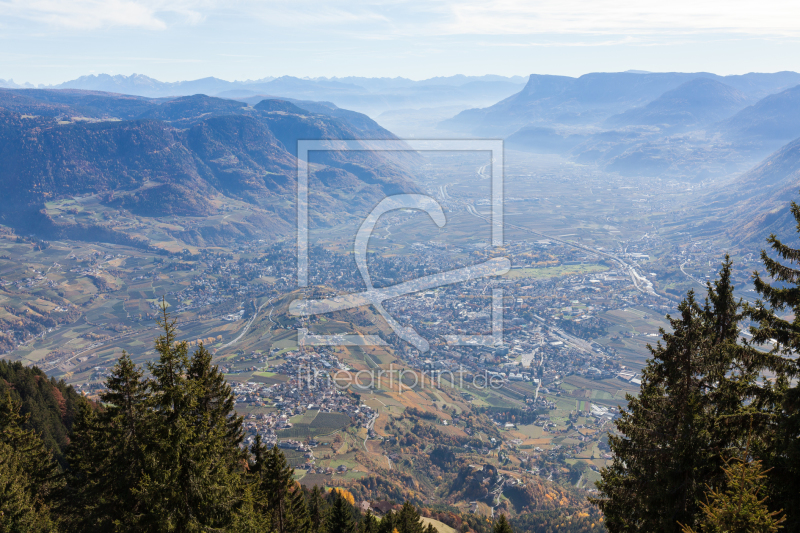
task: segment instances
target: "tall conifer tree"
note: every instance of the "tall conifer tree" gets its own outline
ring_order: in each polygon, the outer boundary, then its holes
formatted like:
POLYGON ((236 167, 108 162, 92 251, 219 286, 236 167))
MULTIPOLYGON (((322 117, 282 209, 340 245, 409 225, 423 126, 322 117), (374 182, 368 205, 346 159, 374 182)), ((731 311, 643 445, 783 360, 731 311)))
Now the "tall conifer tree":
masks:
POLYGON ((176 326, 167 313, 164 303, 159 324, 164 332, 156 341, 157 361, 148 365, 152 377, 149 382, 151 418, 152 422, 142 479, 136 492, 148 512, 143 524, 150 530, 201 531, 229 527, 242 504, 244 464, 230 460, 240 453, 232 438, 226 419, 236 416, 233 412, 225 410, 230 404, 223 388, 213 391, 213 373, 209 367, 211 360, 204 355, 195 359, 196 366, 192 368, 186 343, 176 341, 176 326))
POLYGON ((353 508, 338 491, 332 490, 329 497, 331 499, 328 511, 327 522, 327 529, 328 533, 354 533, 355 529, 355 522, 353 519, 353 508))
POLYGON ((368 509, 360 523, 358 529, 359 533, 378 533, 378 521, 369 509, 368 509))
POLYGON ((290 490, 294 484, 293 477, 293 470, 286 460, 285 455, 274 445, 273 447, 264 454, 263 463, 259 468, 259 484, 261 496, 266 504, 266 510, 273 518, 273 523, 278 533, 287 533, 287 527, 288 515, 291 511, 290 498, 290 490))
POLYGON ((392 510, 389 510, 381 519, 378 525, 378 533, 392 533, 397 530, 398 514, 392 510))
POLYGON ((513 530, 510 525, 505 515, 501 514, 497 521, 495 523, 493 529, 493 533, 513 533, 513 530))
POLYGON ((13 401, 7 390, 5 397, 0 399, 0 531, 41 532, 52 531, 53 525, 47 501, 55 486, 56 463, 42 440, 31 430, 23 429, 27 417, 20 415, 20 405, 13 401))
POLYGON ((118 531, 136 531, 139 518, 144 511, 137 492, 144 468, 144 452, 147 447, 146 437, 149 433, 148 393, 142 370, 134 364, 127 353, 123 352, 106 383, 107 389, 100 397, 105 407, 96 409, 84 402, 79 408, 73 430, 72 441, 67 452, 69 467, 66 477, 67 483, 62 501, 72 528, 84 531, 106 531, 112 528, 118 531))
POLYGON ((267 450, 262 441, 260 434, 256 434, 253 443, 250 448, 252 459, 249 465, 249 469, 250 473, 258 476, 259 475, 264 463, 264 457, 267 450))
MULTIPOLYGON (((763 380, 761 408, 772 416, 767 419, 762 416, 757 427, 759 439, 754 442, 754 452, 769 470, 766 489, 772 509, 787 509, 785 528, 791 531, 800 529, 800 512, 791 512, 800 506, 800 381, 800 360, 797 356, 800 351, 800 258, 800 249, 792 248, 773 234, 767 240, 775 259, 762 249, 761 258, 771 281, 764 279, 756 270, 753 274, 754 287, 760 298, 755 304, 746 306, 747 316, 757 324, 751 330, 754 343, 771 348, 768 352, 761 353, 761 366, 775 376, 774 382, 763 380)), ((800 206, 791 202, 791 212, 797 223, 797 229, 800 234, 800 206)))
POLYGON ((699 509, 698 502, 707 484, 718 484, 723 477, 722 464, 725 453, 740 442, 747 429, 746 421, 752 410, 748 405, 756 389, 757 371, 751 350, 737 343, 741 304, 733 299, 730 260, 726 258, 717 281, 707 286, 708 296, 703 307, 696 301, 691 290, 679 307, 680 318, 669 318, 673 333, 661 332, 664 342, 651 349, 652 356, 643 372, 641 390, 638 397, 628 396, 628 407, 615 423, 622 436, 609 436, 609 444, 615 455, 612 465, 602 470, 598 486, 603 496, 592 500, 604 511, 607 529, 612 532, 679 531, 678 522, 694 525, 699 509))
MULTIPOLYGON (((239 450, 244 437, 242 426, 243 418, 235 413, 235 399, 230 386, 217 366, 211 364, 212 355, 201 342, 198 348, 192 355, 188 373, 188 377, 196 387, 197 401, 197 409, 201 416, 207 419, 209 427, 214 430, 219 426, 223 427, 229 450, 239 450)), ((235 459, 240 460, 245 456, 237 452, 235 459)))
POLYGON ((325 517, 326 513, 325 502, 321 491, 317 485, 314 486, 309 496, 309 502, 308 502, 310 521, 312 530, 317 533, 325 533, 326 529, 325 517))
POLYGON ((316 530, 311 529, 311 522, 305 495, 303 489, 299 484, 295 484, 294 488, 289 494, 288 500, 289 500, 286 529, 288 533, 317 533, 316 530))
POLYGON ((424 533, 424 528, 423 523, 419 514, 413 505, 406 501, 397 515, 395 526, 400 533, 424 533))

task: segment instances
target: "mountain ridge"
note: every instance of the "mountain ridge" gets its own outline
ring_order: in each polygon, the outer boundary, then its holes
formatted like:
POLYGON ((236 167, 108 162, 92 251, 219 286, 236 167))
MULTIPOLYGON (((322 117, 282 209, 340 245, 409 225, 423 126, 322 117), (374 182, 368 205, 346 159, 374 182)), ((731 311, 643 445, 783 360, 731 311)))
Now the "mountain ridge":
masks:
POLYGON ((663 125, 674 128, 701 127, 708 124, 717 122, 746 107, 749 100, 743 93, 728 85, 709 78, 696 78, 682 84, 676 88, 666 92, 644 106, 634 108, 608 118, 604 123, 613 127, 636 125, 663 125))
POLYGON ((644 73, 624 72, 620 73, 590 73, 577 78, 532 74, 526 86, 519 92, 489 107, 468 109, 439 124, 439 128, 452 130, 468 128, 471 133, 479 135, 498 135, 507 136, 522 127, 531 124, 549 125, 558 124, 598 124, 616 114, 622 113, 632 108, 646 105, 666 93, 693 79, 706 78, 724 83, 741 92, 747 97, 757 99, 800 84, 800 74, 792 72, 769 74, 754 73, 740 76, 720 76, 710 73, 644 73))
POLYGON ((770 95, 747 107, 721 123, 718 127, 719 131, 731 139, 739 142, 762 143, 774 150, 782 144, 800 136, 800 83, 798 85, 775 94, 770 95))
MULTIPOLYGON (((2 202, 4 223, 51 229, 57 221, 41 220, 41 211, 46 203, 78 195, 97 194, 105 205, 149 217, 168 215, 207 216, 217 210, 215 197, 231 198, 258 207, 268 219, 261 229, 271 233, 289 231, 297 168, 296 151, 297 139, 393 139, 397 138, 362 114, 320 106, 330 114, 313 113, 286 102, 282 110, 200 95, 163 100, 154 100, 77 91, 53 95, 48 91, 38 99, 9 90, 0 91, 0 181, 5 191, 2 202), (108 113, 122 109, 126 118, 112 117, 108 113)), ((312 202, 320 203, 313 223, 325 224, 326 212, 366 209, 387 194, 419 191, 413 180, 414 156, 405 153, 385 154, 365 152, 315 152, 311 158, 312 202)))
POLYGON ((781 235, 793 234, 796 230, 796 222, 790 211, 790 203, 796 200, 800 184, 800 137, 790 142, 771 154, 755 166, 718 190, 711 193, 702 198, 702 202, 706 207, 720 212, 720 219, 726 221, 723 225, 729 227, 726 231, 729 237, 745 242, 761 244, 770 233, 781 235))
POLYGON ((230 81, 212 77, 172 82, 164 82, 139 74, 125 75, 92 74, 51 86, 39 88, 96 90, 155 98, 185 96, 198 93, 233 98, 245 98, 257 95, 270 95, 276 97, 333 101, 339 106, 375 115, 392 108, 438 106, 456 103, 465 107, 477 105, 488 105, 516 92, 524 86, 525 80, 521 77, 507 77, 492 75, 439 77, 418 81, 405 78, 322 77, 316 78, 300 78, 291 76, 269 77, 254 80, 230 81))

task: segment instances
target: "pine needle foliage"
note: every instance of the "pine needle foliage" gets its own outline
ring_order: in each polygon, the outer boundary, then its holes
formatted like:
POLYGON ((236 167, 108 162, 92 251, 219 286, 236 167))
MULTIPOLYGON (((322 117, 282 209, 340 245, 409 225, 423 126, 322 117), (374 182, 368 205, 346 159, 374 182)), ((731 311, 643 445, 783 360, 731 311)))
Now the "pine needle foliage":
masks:
POLYGON ((504 514, 500 514, 499 518, 496 521, 493 528, 493 533, 514 533, 504 514))
MULTIPOLYGON (((326 524, 325 520, 326 512, 326 506, 322 492, 317 485, 314 485, 309 496, 308 506, 311 530, 317 533, 326 533, 326 524)), ((368 533, 374 533, 372 530, 368 533)))
POLYGON ((20 414, 21 403, 13 401, 9 392, 5 391, 4 398, 0 399, 0 531, 40 532, 51 531, 53 527, 50 508, 47 502, 56 485, 55 475, 57 471, 57 465, 51 453, 34 431, 25 428, 28 417, 20 414))
POLYGON ((777 533, 785 519, 781 511, 770 511, 766 503, 765 488, 767 481, 767 473, 759 460, 747 458, 747 451, 741 456, 725 461, 724 469, 726 489, 722 490, 708 489, 705 502, 700 504, 702 514, 697 531, 690 527, 682 526, 681 533, 777 533))
POLYGON ((224 531, 239 523, 242 527, 254 521, 240 515, 257 505, 246 476, 246 455, 242 447, 241 419, 233 409, 233 393, 218 368, 212 365, 210 353, 201 345, 190 356, 186 343, 177 341, 175 324, 163 306, 159 323, 162 333, 155 342, 158 359, 148 364, 149 377, 123 353, 107 383, 107 392, 102 395, 103 408, 94 410, 84 405, 76 418, 73 441, 68 451, 69 467, 60 506, 64 529, 71 531, 224 531))
POLYGON ((668 317, 673 332, 660 331, 664 342, 650 348, 652 357, 643 372, 639 397, 627 396, 628 406, 615 423, 618 434, 609 436, 609 444, 615 455, 612 464, 601 471, 601 479, 597 484, 602 496, 591 500, 604 512, 607 529, 612 532, 679 532, 678 522, 693 525, 700 509, 699 501, 707 484, 717 485, 723 477, 723 457, 745 437, 746 421, 753 413, 752 399, 756 393, 758 373, 752 349, 739 343, 739 323, 742 319, 741 302, 734 300, 731 279, 731 261, 726 257, 717 280, 707 285, 707 297, 701 305, 691 290, 679 306, 679 317, 668 317))
POLYGON ((335 490, 330 492, 330 505, 327 518, 326 530, 330 533, 354 533, 355 529, 355 522, 353 518, 353 508, 338 491, 335 490))
POLYGON ((294 478, 294 470, 276 444, 268 448, 257 434, 249 447, 245 446, 242 417, 236 414, 232 389, 201 342, 191 354, 186 343, 178 341, 176 325, 164 303, 158 324, 161 332, 155 342, 157 358, 142 368, 125 351, 113 368, 97 404, 76 395, 70 418, 74 418, 62 469, 42 435, 28 427, 30 415, 20 413, 21 402, 13 400, 11 387, 0 388, 0 532, 127 533, 383 533, 387 527, 400 533, 437 533, 433 527, 424 528, 416 509, 407 502, 398 513, 390 512, 380 523, 369 511, 364 517, 356 508, 353 493, 339 486, 327 494, 318 487, 306 491, 294 478))
MULTIPOLYGON (((773 415, 759 427, 758 438, 754 443, 753 453, 761 459, 768 470, 769 481, 765 489, 773 509, 797 509, 800 504, 800 382, 800 360, 796 357, 800 350, 800 256, 800 249, 792 247, 773 234, 767 240, 770 251, 762 250, 761 257, 768 277, 764 278, 757 270, 753 274, 754 287, 760 298, 755 304, 746 306, 746 315, 756 324, 751 329, 754 344, 759 344, 767 350, 761 354, 763 370, 774 376, 774 380, 764 380, 762 406, 773 415)), ((786 517, 785 529, 794 531, 800 528, 800 513, 790 513, 786 517)), ((792 201, 790 210, 797 222, 797 229, 800 234, 800 206, 792 201)))

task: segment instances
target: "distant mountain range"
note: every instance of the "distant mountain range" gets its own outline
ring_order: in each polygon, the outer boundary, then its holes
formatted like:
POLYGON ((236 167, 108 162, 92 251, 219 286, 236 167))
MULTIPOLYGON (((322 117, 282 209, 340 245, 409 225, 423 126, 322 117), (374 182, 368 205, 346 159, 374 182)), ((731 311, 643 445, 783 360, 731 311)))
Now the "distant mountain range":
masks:
MULTIPOLYGON (((86 76, 61 85, 80 88, 40 89, 0 89, 0 183, 5 189, 0 204, 7 224, 30 219, 14 213, 40 211, 46 202, 72 195, 100 194, 104 203, 140 214, 210 214, 218 207, 213 198, 226 197, 254 205, 268 213, 257 226, 275 233, 290 229, 298 139, 397 138, 367 115, 341 107, 337 102, 355 99, 368 108, 374 101, 385 107, 427 98, 450 104, 452 94, 471 95, 507 90, 521 80, 516 78, 457 76, 418 81, 401 78, 321 78, 312 80, 286 77, 234 83, 212 78, 167 84, 144 76, 99 76, 86 76), (225 98, 201 95, 163 96, 170 93, 202 91, 229 95, 225 98)), ((726 210, 719 220, 740 216, 747 234, 760 235, 772 222, 786 224, 785 202, 800 184, 794 161, 800 161, 800 149, 794 139, 800 138, 800 74, 792 72, 721 77, 710 73, 623 73, 593 73, 579 77, 533 75, 516 93, 488 107, 468 109, 441 123, 441 133, 463 136, 505 137, 509 149, 560 154, 578 163, 627 176, 664 176, 681 181, 730 180, 731 186, 702 200, 726 210)), ((382 195, 418 189, 414 182, 416 157, 408 154, 318 152, 313 162, 317 225, 329 224, 337 214, 365 208, 382 195)))
POLYGON ((5 80, 0 78, 0 88, 34 88, 33 84, 28 83, 20 84, 15 83, 13 79, 5 80))
POLYGON ((723 88, 712 84, 689 85, 670 95, 666 94, 693 80, 700 79, 712 80, 729 87, 725 105, 735 110, 735 102, 752 102, 800 84, 800 73, 784 72, 772 74, 751 74, 723 77, 708 73, 646 73, 624 72, 620 73, 592 73, 577 78, 532 74, 523 90, 489 107, 468 109, 440 124, 441 129, 470 132, 475 135, 499 135, 505 137, 530 124, 580 126, 601 126, 604 121, 615 115, 630 112, 628 118, 636 122, 653 113, 650 120, 676 113, 679 122, 685 122, 688 117, 683 114, 691 106, 689 112, 713 115, 724 110, 712 108, 718 105, 717 98, 723 88), (703 102, 712 104, 710 112, 703 111, 703 102), (643 108, 634 112, 632 108, 643 108))
MULTIPOLYGON (((329 104, 314 104, 314 112, 285 101, 264 100, 252 108, 243 102, 200 95, 159 100, 140 97, 74 90, 0 90, 0 185, 3 191, 0 207, 5 225, 39 224, 39 230, 57 223, 31 214, 39 213, 47 201, 98 193, 105 204, 145 216, 181 215, 201 216, 216 212, 219 196, 246 202, 265 211, 267 219, 256 224, 261 231, 274 234, 289 229, 293 220, 297 162, 295 158, 298 139, 395 139, 394 135, 367 117, 329 104)), ((413 180, 414 156, 407 153, 339 152, 313 152, 311 160, 312 224, 326 225, 326 217, 370 207, 386 194, 419 191, 413 180)))
POLYGON ((721 178, 743 172, 787 142, 800 136, 800 74, 792 72, 722 76, 706 73, 666 73, 625 72, 588 74, 578 78, 532 75, 522 91, 489 107, 468 109, 438 124, 439 131, 457 135, 505 138, 508 148, 530 152, 560 154, 578 163, 594 165, 603 170, 627 176, 661 176, 690 181, 721 178))
MULTIPOLYGON (((479 105, 488 105, 517 92, 525 85, 526 79, 520 76, 506 77, 493 75, 436 77, 426 80, 416 81, 405 78, 371 78, 357 77, 308 79, 285 76, 276 78, 268 77, 256 80, 228 81, 212 77, 188 81, 162 82, 140 74, 134 74, 129 76, 100 74, 83 76, 57 85, 39 88, 72 89, 109 92, 155 98, 203 94, 229 98, 249 98, 284 97, 330 101, 339 106, 375 115, 390 109, 430 107, 450 105, 472 106, 479 105)), ((0 87, 20 88, 16 85, 3 85, 0 79, 0 87)))

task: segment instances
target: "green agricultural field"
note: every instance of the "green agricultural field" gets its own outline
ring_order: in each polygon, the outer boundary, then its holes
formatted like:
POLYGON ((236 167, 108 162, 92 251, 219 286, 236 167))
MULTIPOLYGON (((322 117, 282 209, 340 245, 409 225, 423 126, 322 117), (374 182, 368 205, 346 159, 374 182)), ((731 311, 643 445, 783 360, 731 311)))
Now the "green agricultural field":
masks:
POLYGON ((614 395, 604 390, 592 390, 591 393, 591 398, 594 399, 603 399, 608 400, 613 399, 614 395))
POLYGON ((351 423, 350 417, 342 413, 329 413, 319 412, 310 425, 316 428, 332 428, 339 429, 345 427, 351 423))
POLYGON ((301 419, 297 422, 308 425, 312 423, 319 413, 319 410, 307 410, 301 417, 301 419))
POLYGON ((324 413, 317 410, 309 410, 300 417, 293 418, 293 427, 280 430, 277 435, 281 438, 285 438, 302 439, 322 435, 326 435, 342 429, 351 424, 351 419, 346 415, 342 413, 324 413))

